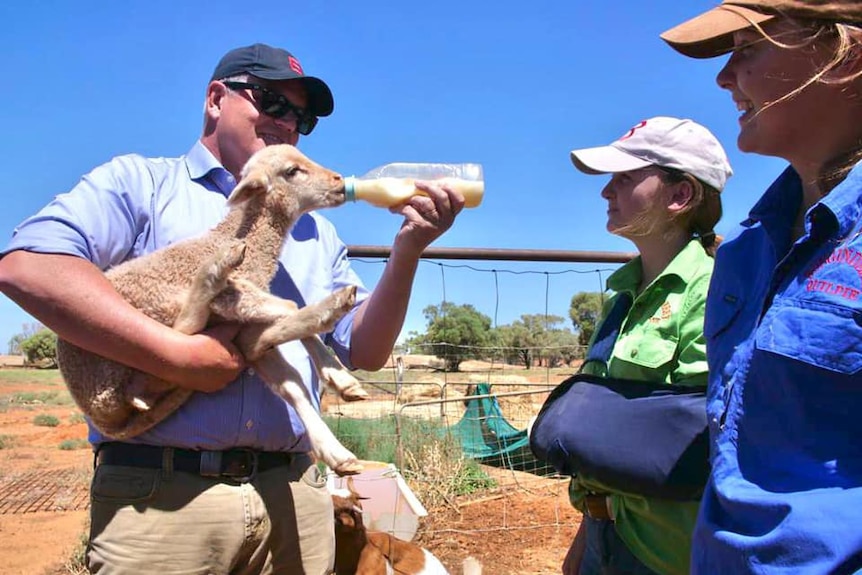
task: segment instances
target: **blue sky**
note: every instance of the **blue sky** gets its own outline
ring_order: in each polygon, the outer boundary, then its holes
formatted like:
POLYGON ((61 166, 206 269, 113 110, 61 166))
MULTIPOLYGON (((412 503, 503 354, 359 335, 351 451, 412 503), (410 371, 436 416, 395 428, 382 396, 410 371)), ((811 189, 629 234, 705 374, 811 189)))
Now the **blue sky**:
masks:
MULTIPOLYGON (((716 231, 724 233, 740 220, 784 164, 779 160, 741 154, 736 148, 737 112, 728 94, 713 81, 724 60, 694 61, 676 54, 659 39, 659 32, 716 4, 717 0, 479 2, 442 0, 437 2, 346 1, 247 3, 215 0, 15 1, 0 5, 0 18, 7 23, 0 37, 0 64, 7 78, 0 100, 0 122, 6 135, 0 142, 0 163, 6 184, 0 219, 0 237, 5 245, 16 224, 77 182, 81 176, 114 155, 134 152, 155 157, 184 154, 200 135, 204 89, 217 60, 231 48, 259 41, 287 48, 299 58, 308 74, 323 77, 335 93, 335 112, 299 145, 314 160, 346 175, 361 174, 378 165, 394 161, 479 162, 485 167, 486 195, 481 207, 464 211, 452 229, 434 245, 460 247, 631 251, 634 246, 605 232, 605 203, 599 194, 606 177, 580 175, 570 164, 568 150, 610 143, 639 120, 657 115, 687 116, 708 126, 724 144, 736 173, 723 193, 725 216, 716 231)), ((587 271, 614 266, 494 262, 439 262, 478 270, 421 263, 405 330, 424 330, 423 307, 444 301, 471 303, 501 326, 528 312, 566 316, 572 293, 599 289, 598 275, 587 271)), ((384 210, 353 203, 327 212, 347 244, 389 245, 402 220, 384 210)), ((30 317, 0 294, 0 352, 30 317)), ((358 261, 354 268, 371 287, 383 269, 377 261, 358 261)))

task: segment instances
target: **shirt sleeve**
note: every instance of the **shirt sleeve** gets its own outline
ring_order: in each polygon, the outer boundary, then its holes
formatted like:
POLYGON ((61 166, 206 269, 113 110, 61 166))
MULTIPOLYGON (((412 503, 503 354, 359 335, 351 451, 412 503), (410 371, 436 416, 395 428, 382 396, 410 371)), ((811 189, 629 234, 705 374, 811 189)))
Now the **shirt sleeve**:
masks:
POLYGON ((710 278, 710 274, 705 274, 697 277, 689 284, 679 324, 678 359, 678 365, 672 374, 673 383, 688 385, 707 385, 708 367, 706 357, 706 342, 703 331, 707 292, 710 278))
POLYGON ((347 247, 338 236, 334 226, 327 220, 321 218, 319 224, 322 236, 326 236, 324 243, 327 247, 328 253, 331 257, 332 275, 332 290, 335 291, 344 287, 357 286, 356 301, 354 307, 338 321, 334 330, 325 337, 325 343, 330 346, 344 365, 352 370, 350 355, 351 337, 354 318, 359 306, 368 296, 370 292, 353 269, 349 260, 347 247))
POLYGON ((126 260, 149 220, 148 211, 153 188, 153 178, 140 156, 123 156, 114 159, 86 174, 71 191, 58 195, 47 206, 20 224, 2 254, 17 250, 24 250, 42 253, 74 255, 88 259, 103 270, 126 260))

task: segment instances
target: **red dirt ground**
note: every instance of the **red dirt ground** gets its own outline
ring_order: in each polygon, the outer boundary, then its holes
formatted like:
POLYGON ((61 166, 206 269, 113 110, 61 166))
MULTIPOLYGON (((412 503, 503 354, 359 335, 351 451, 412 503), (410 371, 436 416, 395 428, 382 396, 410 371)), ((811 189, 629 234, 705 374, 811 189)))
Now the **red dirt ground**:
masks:
MULTIPOLYGON (((68 450, 58 448, 63 441, 86 439, 86 425, 80 422, 74 405, 23 404, 8 401, 14 394, 64 390, 57 374, 55 381, 46 381, 44 377, 25 379, 4 377, 10 370, 0 370, 0 540, 0 571, 7 575, 56 575, 74 573, 69 563, 85 532, 87 523, 86 499, 93 457, 87 447, 68 450), (55 427, 35 426, 34 417, 51 414, 61 422, 55 427), (10 486, 23 480, 32 486, 25 495, 10 493, 10 486), (28 505, 44 511, 20 513, 28 505), (36 501, 9 501, 18 497, 36 501), (9 512, 16 505, 19 511, 9 512)), ((559 573, 559 566, 580 520, 580 515, 568 505, 565 495, 565 482, 503 471, 498 478, 501 487, 458 499, 438 508, 429 509, 429 517, 423 520, 417 540, 439 557, 454 575, 460 575, 462 560, 471 555, 482 562, 485 575, 533 575, 559 573)))

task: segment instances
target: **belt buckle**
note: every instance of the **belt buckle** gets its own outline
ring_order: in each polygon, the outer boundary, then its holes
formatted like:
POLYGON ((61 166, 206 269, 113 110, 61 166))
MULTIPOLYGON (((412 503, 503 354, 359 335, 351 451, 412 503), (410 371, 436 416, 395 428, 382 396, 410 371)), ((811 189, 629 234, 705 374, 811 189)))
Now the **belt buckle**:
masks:
POLYGON ((238 462, 232 458, 228 460, 225 468, 221 470, 220 476, 229 478, 240 483, 247 483, 252 481, 257 475, 259 464, 259 455, 257 451, 250 449, 236 449, 231 451, 231 455, 243 454, 246 459, 242 462, 238 462))

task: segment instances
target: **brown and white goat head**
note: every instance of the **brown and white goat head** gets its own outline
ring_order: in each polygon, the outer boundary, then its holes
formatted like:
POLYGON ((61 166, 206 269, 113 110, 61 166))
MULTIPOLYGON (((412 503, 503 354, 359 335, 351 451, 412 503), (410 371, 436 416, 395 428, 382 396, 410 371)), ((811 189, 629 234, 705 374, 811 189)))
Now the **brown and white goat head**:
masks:
POLYGON ((354 489, 352 478, 347 479, 347 489, 336 490, 333 495, 336 543, 336 575, 449 575, 442 563, 428 551, 412 543, 400 540, 388 533, 367 530, 363 522, 361 502, 363 498, 354 489))

